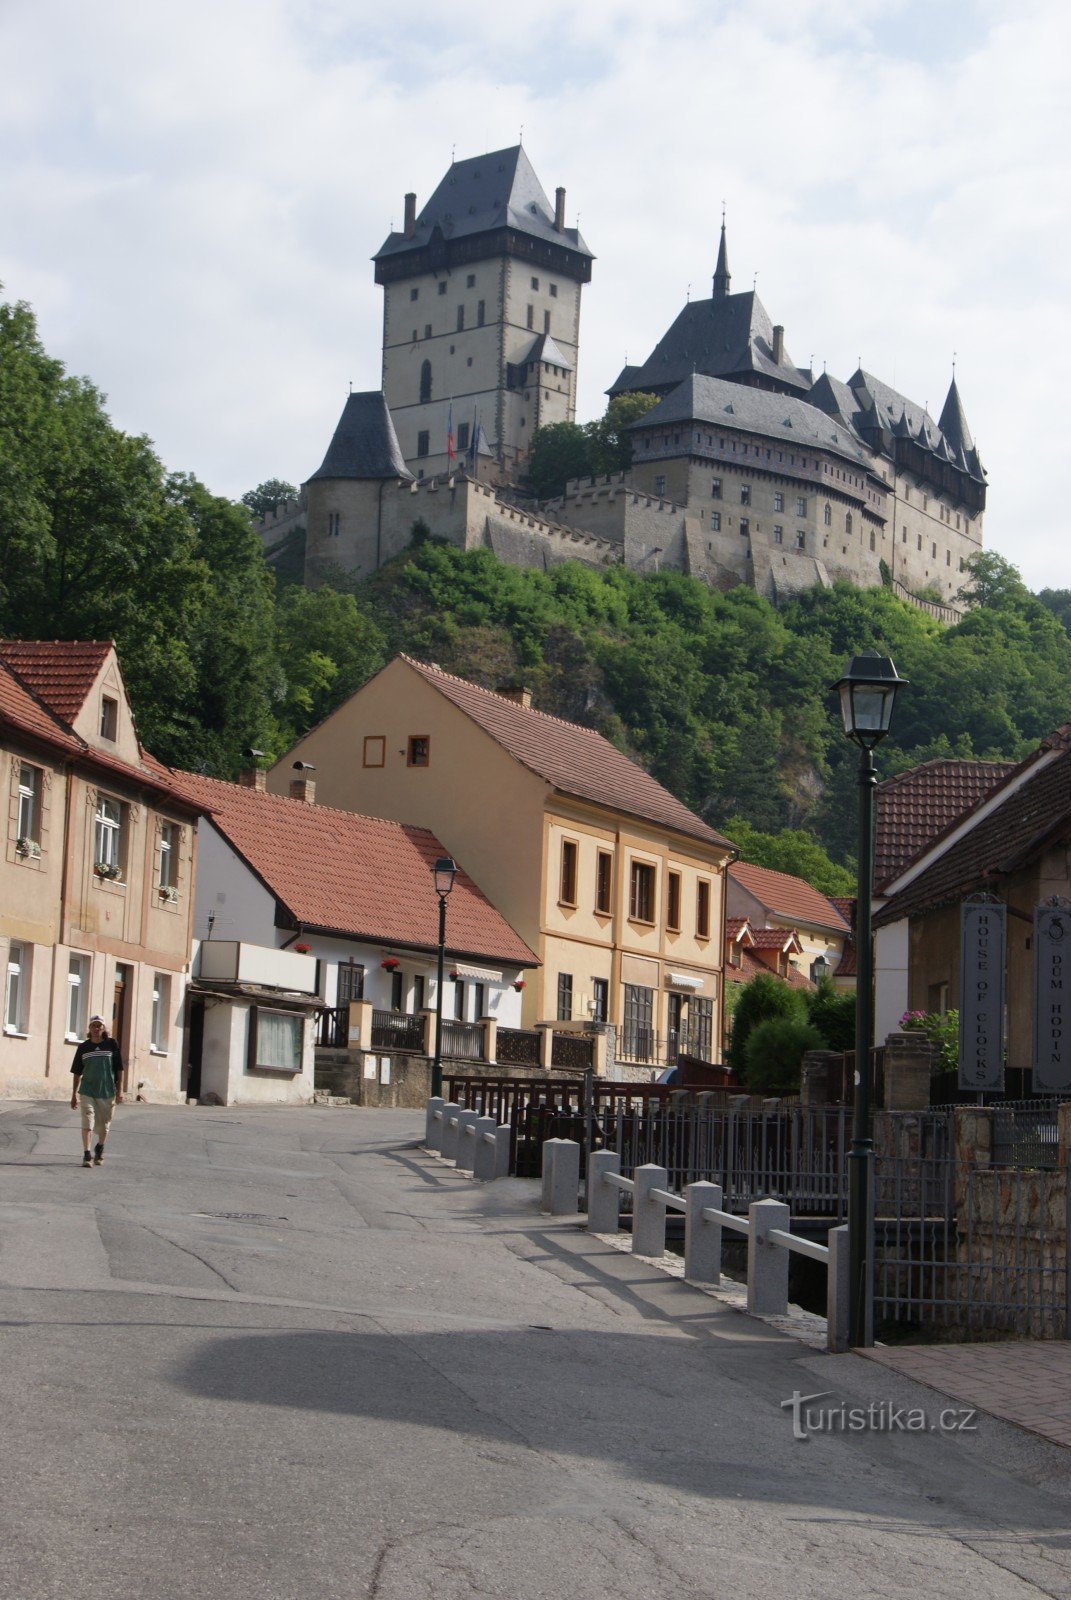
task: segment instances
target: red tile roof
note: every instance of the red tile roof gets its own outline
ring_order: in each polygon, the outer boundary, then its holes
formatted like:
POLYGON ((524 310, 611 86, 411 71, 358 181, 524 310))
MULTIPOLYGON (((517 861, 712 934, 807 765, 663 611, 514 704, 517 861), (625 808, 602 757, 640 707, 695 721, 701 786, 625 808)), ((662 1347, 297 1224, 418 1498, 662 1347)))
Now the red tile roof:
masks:
POLYGON ((848 923, 832 901, 799 877, 737 860, 728 867, 729 878, 752 895, 770 914, 809 926, 818 927, 842 934, 848 932, 848 923))
POLYGON ((974 807, 1014 770, 1017 763, 948 759, 939 759, 919 765, 879 784, 876 791, 875 836, 875 886, 879 889, 894 878, 956 820, 974 807))
MULTIPOLYGON (((301 927, 427 950, 438 949, 438 902, 433 889, 432 869, 436 859, 448 853, 429 830, 296 800, 189 773, 174 774, 189 798, 211 813, 211 820, 301 927)), ((447 935, 449 952, 516 966, 537 966, 537 958, 462 869, 458 874, 448 902, 447 935)))
POLYGON ((771 976, 792 988, 812 992, 816 986, 789 963, 787 975, 780 973, 744 946, 741 952, 742 958, 741 965, 737 967, 727 964, 725 968, 725 976, 728 981, 739 984, 747 983, 759 975, 771 976))
POLYGON ((44 641, 0 640, 0 659, 15 670, 23 682, 66 724, 74 722, 112 647, 112 642, 90 641, 44 641))
POLYGON ((66 729, 39 699, 10 671, 0 662, 0 720, 69 754, 79 753, 83 747, 83 742, 66 729))
POLYGON ((874 926, 880 926, 954 902, 975 891, 993 889, 998 880, 1039 856, 1051 843, 1071 833, 1071 724, 1059 730, 1004 783, 1009 793, 1001 800, 994 792, 995 806, 946 848, 937 852, 930 864, 875 915, 874 926))
POLYGON ((752 946, 759 950, 770 950, 782 952, 793 949, 798 951, 803 948, 795 929, 753 929, 752 946))
POLYGON ((636 763, 624 755, 598 733, 521 704, 407 656, 399 658, 472 719, 514 758, 560 791, 636 816, 709 844, 731 849, 731 843, 701 820, 636 763))
MULTIPOLYGON (((746 929, 748 936, 752 936, 748 917, 726 917, 726 938, 730 941, 736 941, 746 929)), ((753 942, 753 938, 749 937, 749 942, 753 942)))

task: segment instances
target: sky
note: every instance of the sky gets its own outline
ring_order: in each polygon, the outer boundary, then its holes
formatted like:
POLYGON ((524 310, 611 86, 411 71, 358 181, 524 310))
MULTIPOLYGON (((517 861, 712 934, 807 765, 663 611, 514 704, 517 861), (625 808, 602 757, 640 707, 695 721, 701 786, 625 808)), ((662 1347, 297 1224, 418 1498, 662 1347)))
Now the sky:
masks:
POLYGON ((413 188, 423 205, 451 161, 523 142, 547 193, 566 187, 568 225, 578 224, 596 259, 582 308, 578 421, 602 413, 606 389, 626 360, 642 362, 687 299, 708 297, 724 203, 734 291, 755 285, 794 362, 848 378, 858 363, 939 415, 954 365, 967 416, 990 480, 985 543, 1015 563, 1031 587, 1071 587, 1067 509, 1053 490, 1064 474, 1063 365, 1069 343, 1071 7, 1054 0, 584 0, 542 0, 538 7, 446 6, 422 0, 93 0, 0 0, 0 281, 3 299, 30 301, 47 351, 103 390, 116 425, 151 438, 166 464, 233 498, 271 476, 299 483, 319 466, 349 389, 379 388, 382 303, 371 262, 413 188))

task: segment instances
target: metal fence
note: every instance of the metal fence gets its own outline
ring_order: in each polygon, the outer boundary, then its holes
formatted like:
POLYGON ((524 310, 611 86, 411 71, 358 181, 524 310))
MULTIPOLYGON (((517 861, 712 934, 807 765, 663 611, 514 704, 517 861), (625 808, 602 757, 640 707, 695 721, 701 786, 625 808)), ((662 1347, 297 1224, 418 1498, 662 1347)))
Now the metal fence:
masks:
POLYGON ((348 1017, 349 1005, 348 1003, 335 1007, 322 1009, 317 1015, 316 1024, 316 1044, 318 1048, 345 1049, 348 1045, 348 1017))
POLYGON ((371 1045, 374 1050, 422 1052, 424 1048, 424 1017, 374 1009, 372 1014, 371 1035, 371 1045))
POLYGON ((485 1033, 482 1023, 471 1023, 450 1019, 442 1019, 442 1054, 444 1058, 480 1061, 484 1059, 484 1043, 485 1033))
POLYGON ((554 1031, 552 1036, 551 1047, 551 1068, 570 1068, 576 1070, 585 1070, 592 1066, 594 1057, 594 1037, 589 1035, 554 1031))
POLYGON ((496 1054, 499 1062, 504 1065, 512 1065, 538 1067, 540 1063, 540 1033, 536 1030, 509 1029, 500 1027, 497 1031, 497 1041, 496 1054))
POLYGON ((992 1158, 994 1165, 1052 1170, 1059 1166, 1058 1111, 1061 1101, 1054 1098, 1040 1098, 1011 1104, 998 1105, 993 1108, 993 1143, 992 1158))

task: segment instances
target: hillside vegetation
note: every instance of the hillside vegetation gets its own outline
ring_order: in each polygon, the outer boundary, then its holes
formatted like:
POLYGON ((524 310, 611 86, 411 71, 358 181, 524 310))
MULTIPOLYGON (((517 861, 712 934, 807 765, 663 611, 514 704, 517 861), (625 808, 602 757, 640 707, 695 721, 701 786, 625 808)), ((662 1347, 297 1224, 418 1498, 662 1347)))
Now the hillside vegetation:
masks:
POLYGON ((1018 758, 1071 714, 1071 597, 1063 590, 1032 596, 1009 564, 993 554, 978 558, 968 579, 974 608, 950 630, 882 590, 812 590, 779 611, 745 587, 719 594, 678 573, 638 576, 619 567, 596 571, 570 563, 546 572, 505 568, 488 552, 460 553, 417 530, 410 550, 359 587, 276 588, 246 508, 213 495, 192 476, 167 472, 148 442, 112 427, 99 392, 46 355, 28 306, 0 306, 0 632, 12 637, 115 638, 144 741, 165 761, 231 776, 248 744, 278 754, 400 649, 491 687, 523 679, 542 709, 596 728, 635 757, 709 822, 736 835, 747 857, 803 873, 832 893, 851 885, 829 862, 845 864, 854 852, 856 753, 842 735, 830 687, 849 655, 870 647, 891 655, 911 686, 899 698, 893 733, 878 757, 883 776, 936 755, 1018 758))

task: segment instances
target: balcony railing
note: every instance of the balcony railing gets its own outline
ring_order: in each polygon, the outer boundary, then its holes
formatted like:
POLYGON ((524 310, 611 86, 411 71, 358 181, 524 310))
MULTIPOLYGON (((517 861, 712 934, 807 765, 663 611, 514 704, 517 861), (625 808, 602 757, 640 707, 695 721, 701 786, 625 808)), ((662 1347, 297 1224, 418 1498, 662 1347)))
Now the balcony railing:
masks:
POLYGON ((483 1060, 485 1032, 482 1023, 471 1023, 450 1019, 443 1019, 442 1028, 442 1058, 452 1059, 483 1060))
POLYGON ((318 1015, 316 1045, 320 1048, 345 1049, 348 1044, 348 1015, 349 1003, 321 1010, 318 1015))
POLYGON ((497 1058, 499 1063, 505 1065, 538 1067, 540 1063, 540 1033, 536 1030, 509 1029, 499 1027, 497 1034, 497 1058))
POLYGON ((419 1053, 424 1051, 424 1017, 379 1010, 372 1010, 371 1045, 373 1050, 410 1052, 419 1053))
POLYGON ((594 1040, 592 1036, 573 1033, 567 1033, 554 1031, 551 1043, 551 1068, 564 1069, 568 1068, 585 1070, 593 1065, 594 1040))

